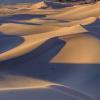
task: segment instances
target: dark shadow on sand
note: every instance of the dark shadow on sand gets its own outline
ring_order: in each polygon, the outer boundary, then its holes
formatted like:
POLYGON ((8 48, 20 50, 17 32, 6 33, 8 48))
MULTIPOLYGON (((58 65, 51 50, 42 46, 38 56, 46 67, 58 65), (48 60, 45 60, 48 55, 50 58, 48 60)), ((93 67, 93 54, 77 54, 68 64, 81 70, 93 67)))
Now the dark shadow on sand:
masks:
MULTIPOLYGON (((26 89, 22 90, 24 89, 20 90, 14 90, 8 91, 0 92, 0 100, 80 100, 78 99, 74 95, 72 96, 71 94, 63 93, 62 91, 54 89, 46 88, 40 88, 36 89, 26 89)), ((89 99, 84 99, 87 100, 91 100, 89 99)), ((81 99, 83 100, 82 97, 81 99)))
POLYGON ((41 24, 36 23, 24 22, 12 21, 11 23, 19 24, 26 25, 37 25, 35 26, 39 25, 43 25, 41 24))
POLYGON ((9 35, 5 35, 2 33, 0 33, 0 54, 5 52, 13 48, 14 48, 24 42, 24 39, 22 37, 16 36, 9 36, 11 35, 7 36, 9 35))
POLYGON ((44 14, 15 14, 17 15, 7 16, 0 17, 0 24, 7 23, 15 23, 13 22, 21 24, 34 25, 36 23, 30 23, 22 22, 24 23, 20 22, 15 22, 18 20, 27 20, 35 18, 43 18, 47 16, 44 14))
POLYGON ((69 3, 65 3, 61 2, 63 3, 59 2, 54 2, 47 0, 48 1, 43 1, 49 6, 47 7, 52 7, 54 9, 58 9, 66 7, 70 7, 74 5, 69 3))
POLYGON ((100 39, 100 19, 97 18, 96 21, 88 25, 82 26, 83 27, 87 30, 88 30, 90 34, 100 39))
MULTIPOLYGON (((39 47, 37 48, 31 52, 22 56, 12 59, 6 61, 0 62, 0 76, 2 76, 2 73, 6 75, 11 75, 24 76, 34 78, 43 79, 41 80, 46 80, 59 83, 62 84, 70 86, 80 91, 85 92, 90 95, 92 94, 98 96, 99 96, 100 90, 100 86, 99 88, 100 82, 100 64, 73 64, 55 63, 51 63, 50 60, 61 50, 65 43, 61 40, 57 38, 54 38, 47 41, 39 47)), ((1 78, 2 80, 2 77, 1 78)))

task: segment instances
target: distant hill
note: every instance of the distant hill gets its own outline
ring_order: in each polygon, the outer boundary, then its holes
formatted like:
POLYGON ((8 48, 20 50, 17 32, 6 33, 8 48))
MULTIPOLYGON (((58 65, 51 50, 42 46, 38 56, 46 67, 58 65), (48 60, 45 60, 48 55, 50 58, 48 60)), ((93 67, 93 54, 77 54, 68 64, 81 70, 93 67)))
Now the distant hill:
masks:
POLYGON ((42 1, 40 0, 0 0, 0 4, 9 4, 22 3, 26 3, 33 2, 42 1))

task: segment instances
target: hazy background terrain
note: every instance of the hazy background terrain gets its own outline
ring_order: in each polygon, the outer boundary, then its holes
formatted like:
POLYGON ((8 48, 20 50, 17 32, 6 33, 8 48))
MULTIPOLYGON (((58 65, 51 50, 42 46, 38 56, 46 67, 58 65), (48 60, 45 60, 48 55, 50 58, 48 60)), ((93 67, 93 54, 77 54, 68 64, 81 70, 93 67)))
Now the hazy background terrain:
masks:
POLYGON ((7 4, 20 3, 26 3, 33 2, 42 1, 40 0, 0 0, 0 4, 3 4, 1 3, 5 4, 4 3, 7 4))

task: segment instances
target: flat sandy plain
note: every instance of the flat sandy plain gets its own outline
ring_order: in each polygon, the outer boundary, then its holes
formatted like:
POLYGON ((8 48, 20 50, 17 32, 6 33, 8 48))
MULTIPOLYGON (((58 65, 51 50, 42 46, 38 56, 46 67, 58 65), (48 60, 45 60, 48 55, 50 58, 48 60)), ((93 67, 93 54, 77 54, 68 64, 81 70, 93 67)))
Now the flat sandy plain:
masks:
POLYGON ((0 5, 0 100, 99 100, 100 98, 100 2, 93 4, 69 4, 49 2, 46 3, 42 1, 32 4, 27 4, 5 5, 0 5))

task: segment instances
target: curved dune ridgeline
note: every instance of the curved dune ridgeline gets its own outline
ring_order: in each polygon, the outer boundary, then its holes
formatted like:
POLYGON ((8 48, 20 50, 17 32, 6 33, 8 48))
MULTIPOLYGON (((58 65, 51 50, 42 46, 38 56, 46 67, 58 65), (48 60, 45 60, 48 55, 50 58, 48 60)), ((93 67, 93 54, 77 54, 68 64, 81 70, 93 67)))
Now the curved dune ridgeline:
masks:
POLYGON ((99 100, 100 96, 100 37, 100 2, 93 3, 87 4, 70 4, 48 1, 42 1, 32 4, 21 4, 0 6, 0 100, 15 100, 74 100, 99 100))

